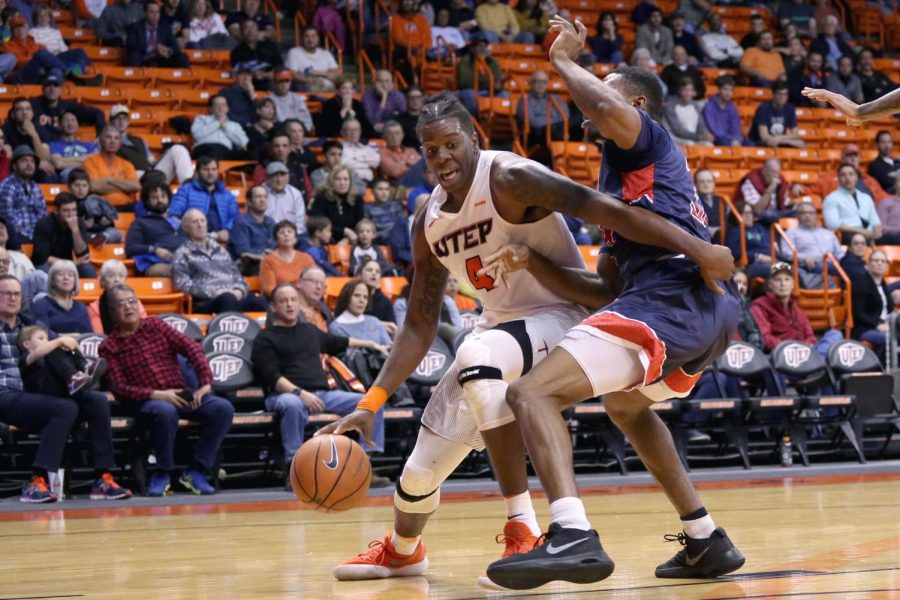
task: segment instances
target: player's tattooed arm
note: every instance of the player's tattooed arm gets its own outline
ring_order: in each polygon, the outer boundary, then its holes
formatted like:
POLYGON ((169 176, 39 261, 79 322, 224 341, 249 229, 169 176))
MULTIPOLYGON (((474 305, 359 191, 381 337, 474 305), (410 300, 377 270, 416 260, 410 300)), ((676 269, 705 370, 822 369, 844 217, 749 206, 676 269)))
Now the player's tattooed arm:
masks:
POLYGON ((484 260, 484 266, 478 273, 479 277, 486 274, 499 279, 508 286, 507 275, 518 270, 527 270, 545 287, 565 300, 596 310, 606 305, 616 297, 618 290, 614 289, 615 281, 584 269, 565 267, 556 264, 540 253, 524 245, 506 244, 484 260))
POLYGON ((581 218, 612 230, 626 238, 638 243, 663 248, 689 257, 699 266, 706 284, 717 293, 723 293, 716 282, 730 279, 734 266, 732 256, 727 248, 712 245, 690 234, 651 211, 629 205, 616 198, 573 182, 537 163, 516 158, 506 158, 492 173, 492 190, 527 207, 536 206, 581 218))
POLYGON ((391 394, 411 375, 428 351, 437 331, 448 273, 432 254, 424 234, 424 211, 420 211, 414 220, 413 255, 415 272, 408 300, 408 310, 404 324, 396 336, 383 368, 373 383, 391 394))

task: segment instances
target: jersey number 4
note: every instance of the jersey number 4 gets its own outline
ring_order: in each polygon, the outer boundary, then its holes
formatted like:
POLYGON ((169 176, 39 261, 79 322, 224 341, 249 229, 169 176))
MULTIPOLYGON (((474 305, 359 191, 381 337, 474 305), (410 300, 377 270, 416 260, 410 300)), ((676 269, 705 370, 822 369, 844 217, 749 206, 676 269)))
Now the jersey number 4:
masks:
POLYGON ((495 279, 487 275, 478 276, 478 271, 483 268, 483 264, 480 255, 467 258, 465 264, 469 279, 474 289, 489 291, 495 288, 495 279))

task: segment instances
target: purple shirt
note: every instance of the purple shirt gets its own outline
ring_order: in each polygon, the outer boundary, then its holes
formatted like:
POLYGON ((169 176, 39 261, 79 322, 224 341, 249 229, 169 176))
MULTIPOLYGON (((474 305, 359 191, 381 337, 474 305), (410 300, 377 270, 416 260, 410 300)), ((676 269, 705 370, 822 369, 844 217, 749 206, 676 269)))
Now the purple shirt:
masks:
POLYGON ((890 196, 882 199, 878 204, 876 210, 880 219, 884 233, 895 233, 900 232, 900 200, 890 196))
POLYGON ((734 140, 745 141, 741 129, 740 117, 734 102, 729 102, 724 108, 720 105, 717 98, 713 96, 706 104, 703 110, 703 115, 708 129, 714 136, 714 144, 730 146, 734 140))
POLYGON ((406 101, 405 97, 401 92, 394 90, 389 92, 387 101, 384 108, 381 107, 381 98, 374 88, 370 88, 363 94, 362 101, 363 107, 368 118, 373 125, 397 118, 402 113, 406 112, 406 101))

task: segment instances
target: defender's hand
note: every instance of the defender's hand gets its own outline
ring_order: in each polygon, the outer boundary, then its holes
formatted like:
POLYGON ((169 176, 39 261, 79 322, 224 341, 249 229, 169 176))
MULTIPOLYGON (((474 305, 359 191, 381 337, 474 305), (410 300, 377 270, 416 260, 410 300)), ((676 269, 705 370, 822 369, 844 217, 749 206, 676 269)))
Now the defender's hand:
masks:
POLYGON ((571 22, 557 15, 556 15, 549 20, 550 27, 549 32, 559 32, 558 37, 554 41, 550 49, 549 54, 550 58, 559 57, 567 57, 573 61, 576 61, 584 51, 585 42, 587 37, 587 29, 584 24, 579 21, 571 22))
POLYGON ((314 435, 334 434, 336 435, 351 431, 358 431, 365 442, 368 446, 373 446, 376 444, 372 440, 372 431, 374 426, 375 414, 367 410, 356 409, 351 413, 334 422, 323 427, 316 431, 314 435))
POLYGON ((728 248, 723 246, 710 244, 705 247, 703 251, 695 260, 699 267, 703 278, 708 287, 718 295, 723 295, 724 291, 718 284, 719 281, 727 281, 731 279, 735 268, 733 256, 728 248))
POLYGON ((859 105, 839 94, 827 90, 810 88, 806 87, 801 92, 803 96, 810 98, 816 101, 827 102, 847 117, 847 124, 853 126, 861 126, 865 120, 859 117, 858 109, 859 105))

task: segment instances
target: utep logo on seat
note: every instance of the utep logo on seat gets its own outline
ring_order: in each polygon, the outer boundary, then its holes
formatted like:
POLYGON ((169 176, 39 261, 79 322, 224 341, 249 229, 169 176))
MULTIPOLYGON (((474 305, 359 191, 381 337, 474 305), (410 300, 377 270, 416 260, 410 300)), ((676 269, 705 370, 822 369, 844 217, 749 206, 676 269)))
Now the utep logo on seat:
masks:
POLYGON ((230 378, 238 373, 242 367, 243 361, 238 358, 227 356, 222 356, 211 359, 210 364, 214 380, 220 382, 226 381, 230 378))
POLYGON ((241 352, 246 342, 244 339, 236 335, 229 334, 225 334, 212 339, 213 349, 213 353, 225 353, 236 354, 241 352))
POLYGON ((187 328, 187 321, 176 317, 168 317, 163 319, 167 324, 177 331, 181 333, 185 332, 187 328))
POLYGON ((750 362, 754 355, 755 351, 752 347, 740 344, 736 344, 728 348, 726 352, 726 359, 729 367, 735 369, 739 369, 750 362))
POLYGON ((838 358, 841 365, 847 367, 852 367, 864 357, 865 353, 865 347, 855 344, 844 344, 838 350, 838 358))
POLYGON ((219 322, 219 326, 222 331, 238 334, 244 333, 247 330, 249 321, 246 318, 237 316, 231 316, 223 318, 219 322))
POLYGON ((446 361, 446 356, 439 352, 429 351, 420 363, 416 369, 416 374, 423 377, 428 377, 443 367, 446 361))
POLYGON ((79 346, 82 354, 87 358, 93 359, 98 357, 99 346, 102 342, 104 338, 98 335, 99 336, 93 336, 87 337, 79 341, 79 346))
POLYGON ((807 361, 809 358, 812 350, 807 346, 800 344, 790 344, 785 348, 783 353, 787 367, 796 368, 807 361))

